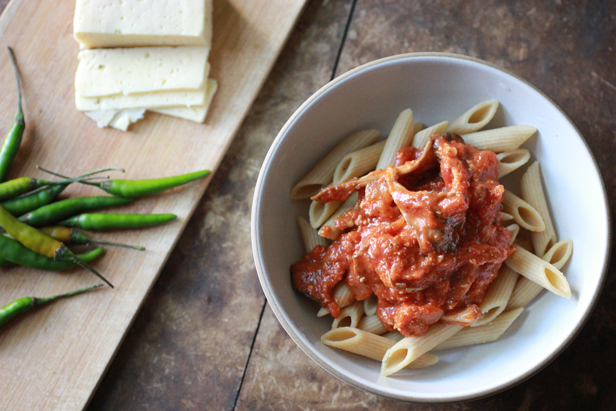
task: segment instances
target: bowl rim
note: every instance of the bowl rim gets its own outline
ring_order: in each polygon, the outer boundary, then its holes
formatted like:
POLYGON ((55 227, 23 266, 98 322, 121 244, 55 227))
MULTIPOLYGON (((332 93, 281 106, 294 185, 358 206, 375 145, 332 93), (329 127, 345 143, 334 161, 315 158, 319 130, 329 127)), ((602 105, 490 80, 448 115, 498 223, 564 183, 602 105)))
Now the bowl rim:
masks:
POLYGON ((309 97, 291 116, 284 125, 272 143, 264 160, 260 170, 254 193, 251 216, 251 241, 255 266, 262 289, 278 321, 299 348, 322 368, 339 379, 352 386, 379 396, 406 402, 435 403, 445 403, 482 398, 496 394, 519 384, 539 372, 557 358, 577 336, 588 320, 596 305, 604 287, 610 262, 612 242, 612 225, 609 198, 601 171, 593 152, 577 126, 562 108, 541 90, 523 78, 493 63, 473 57, 453 53, 433 52, 415 52, 395 55, 372 61, 357 67, 337 77, 326 84, 309 97), (581 319, 567 338, 547 357, 536 366, 520 376, 491 389, 471 394, 445 398, 419 398, 380 391, 352 379, 331 366, 316 355, 296 334, 292 326, 278 306, 277 301, 269 287, 260 253, 257 216, 261 203, 260 194, 262 190, 266 171, 276 149, 295 121, 311 103, 340 83, 362 71, 394 61, 411 59, 431 57, 469 61, 495 69, 522 82, 538 93, 557 109, 571 125, 583 142, 591 157, 601 184, 606 211, 606 220, 608 224, 607 237, 607 246, 604 252, 604 263, 596 290, 581 319))

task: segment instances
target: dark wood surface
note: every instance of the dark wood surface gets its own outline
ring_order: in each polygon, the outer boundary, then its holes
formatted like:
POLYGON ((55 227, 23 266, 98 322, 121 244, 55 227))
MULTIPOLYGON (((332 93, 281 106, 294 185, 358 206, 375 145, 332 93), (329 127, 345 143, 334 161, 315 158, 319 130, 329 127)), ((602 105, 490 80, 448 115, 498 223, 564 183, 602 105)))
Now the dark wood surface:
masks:
MULTIPOLYGON (((250 204, 259 169, 272 140, 293 111, 308 97, 330 79, 368 61, 395 54, 422 51, 448 51, 477 57, 503 66, 541 88, 569 114, 587 140, 601 168, 611 203, 615 205, 616 166, 613 158, 616 148, 616 2, 612 0, 578 1, 554 0, 441 0, 437 1, 371 0, 311 0, 307 6, 266 83, 230 149, 91 402, 89 410, 252 410, 259 409, 345 410, 368 409, 394 410, 541 410, 616 409, 616 282, 613 277, 616 261, 612 263, 604 291, 586 327, 560 357, 529 380, 505 392, 477 401, 440 405, 406 404, 384 399, 349 386, 320 369, 289 338, 266 305, 254 268, 250 240, 250 204)), ((8 1, 0 0, 2 10, 8 1)))

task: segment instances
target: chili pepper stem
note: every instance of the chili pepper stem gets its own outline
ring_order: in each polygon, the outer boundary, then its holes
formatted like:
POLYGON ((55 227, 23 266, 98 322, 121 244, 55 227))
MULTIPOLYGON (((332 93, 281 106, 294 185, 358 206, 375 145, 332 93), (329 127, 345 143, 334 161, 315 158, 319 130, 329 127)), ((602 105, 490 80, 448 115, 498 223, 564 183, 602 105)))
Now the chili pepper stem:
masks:
POLYGON ((72 259, 73 262, 83 268, 89 271, 95 275, 100 279, 106 283, 109 287, 113 289, 114 287, 105 277, 87 264, 82 262, 75 257, 75 258, 72 259))
POLYGON ((20 80, 14 53, 11 47, 7 47, 9 52, 10 57, 12 62, 17 85, 18 97, 18 109, 17 113, 15 117, 15 121, 21 125, 25 125, 25 121, 22 108, 22 98, 21 93, 20 80))
POLYGON ((140 246, 136 246, 125 244, 110 242, 98 240, 91 240, 90 238, 89 242, 93 244, 105 245, 114 246, 131 249, 140 251, 144 251, 147 249, 144 247, 140 246))
POLYGON ((64 298, 72 296, 103 287, 105 284, 99 284, 87 287, 76 290, 63 294, 45 298, 34 297, 34 306, 39 306, 48 303, 57 299, 64 298))
POLYGON ((112 288, 114 287, 104 276, 94 269, 87 264, 81 261, 62 243, 61 246, 56 250, 54 258, 56 260, 68 260, 89 271, 95 275, 107 284, 112 288))
MULTIPOLYGON (((81 178, 105 172, 114 171, 118 171, 124 173, 125 173, 125 170, 121 168, 110 167, 108 168, 104 168, 90 172, 87 173, 79 176, 76 178, 81 178)), ((47 169, 40 166, 41 165, 36 165, 36 168, 46 173, 62 178, 70 178, 47 169)))

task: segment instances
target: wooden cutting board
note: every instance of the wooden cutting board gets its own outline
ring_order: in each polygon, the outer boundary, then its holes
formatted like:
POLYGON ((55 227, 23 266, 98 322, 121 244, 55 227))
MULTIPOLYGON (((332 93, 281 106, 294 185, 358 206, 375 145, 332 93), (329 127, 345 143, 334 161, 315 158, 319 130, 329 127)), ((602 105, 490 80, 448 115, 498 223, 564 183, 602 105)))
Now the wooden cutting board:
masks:
MULTIPOLYGON (((175 175, 202 169, 216 169, 277 57, 306 0, 215 0, 213 49, 210 55, 211 77, 219 81, 219 89, 204 125, 151 113, 125 133, 110 129, 98 129, 95 123, 74 108, 74 75, 77 65, 78 44, 71 38, 75 0, 53 1, 12 0, 0 18, 0 86, 3 92, 0 101, 0 135, 4 135, 12 123, 16 107, 15 84, 6 45, 14 48, 21 74, 27 130, 11 175, 49 178, 34 168, 37 164, 71 175, 107 166, 122 166, 128 171, 114 177, 137 179, 175 175)), ((116 287, 78 296, 40 309, 0 329, 0 409, 81 409, 86 406, 209 182, 208 178, 165 194, 142 199, 117 211, 141 213, 175 213, 179 218, 171 224, 139 231, 96 234, 98 238, 147 246, 147 252, 108 248, 103 258, 94 264, 116 287)), ((22 296, 49 296, 100 282, 96 277, 82 270, 63 273, 46 273, 25 269, 0 269, 0 306, 22 296)), ((71 195, 102 193, 88 187, 73 185, 66 192, 71 195)))

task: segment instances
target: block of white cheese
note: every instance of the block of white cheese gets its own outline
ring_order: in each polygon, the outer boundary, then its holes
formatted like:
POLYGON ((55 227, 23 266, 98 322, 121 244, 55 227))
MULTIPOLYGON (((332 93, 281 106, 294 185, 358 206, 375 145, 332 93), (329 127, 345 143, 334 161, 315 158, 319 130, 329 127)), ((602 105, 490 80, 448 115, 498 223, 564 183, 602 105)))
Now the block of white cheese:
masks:
POLYGON ((83 97, 96 97, 120 94, 124 95, 167 90, 194 90, 203 89, 209 73, 209 66, 206 67, 209 51, 208 47, 145 47, 143 48, 131 48, 84 50, 78 54, 79 62, 75 79, 76 93, 83 97))
POLYGON ((194 90, 168 90, 139 93, 125 95, 119 94, 97 97, 85 97, 79 94, 76 87, 76 106, 78 110, 85 111, 110 110, 116 110, 142 108, 157 108, 179 106, 200 106, 205 105, 207 92, 207 79, 210 69, 209 63, 205 63, 204 77, 201 88, 194 90))
POLYGON ((74 36, 83 48, 150 46, 202 46, 211 47, 212 29, 212 0, 77 0, 74 21, 74 36))
POLYGON ((207 88, 206 104, 202 106, 185 107, 174 107, 155 109, 149 110, 159 113, 173 116, 189 120, 200 123, 204 122, 213 97, 217 90, 218 84, 216 80, 208 79, 207 88))

